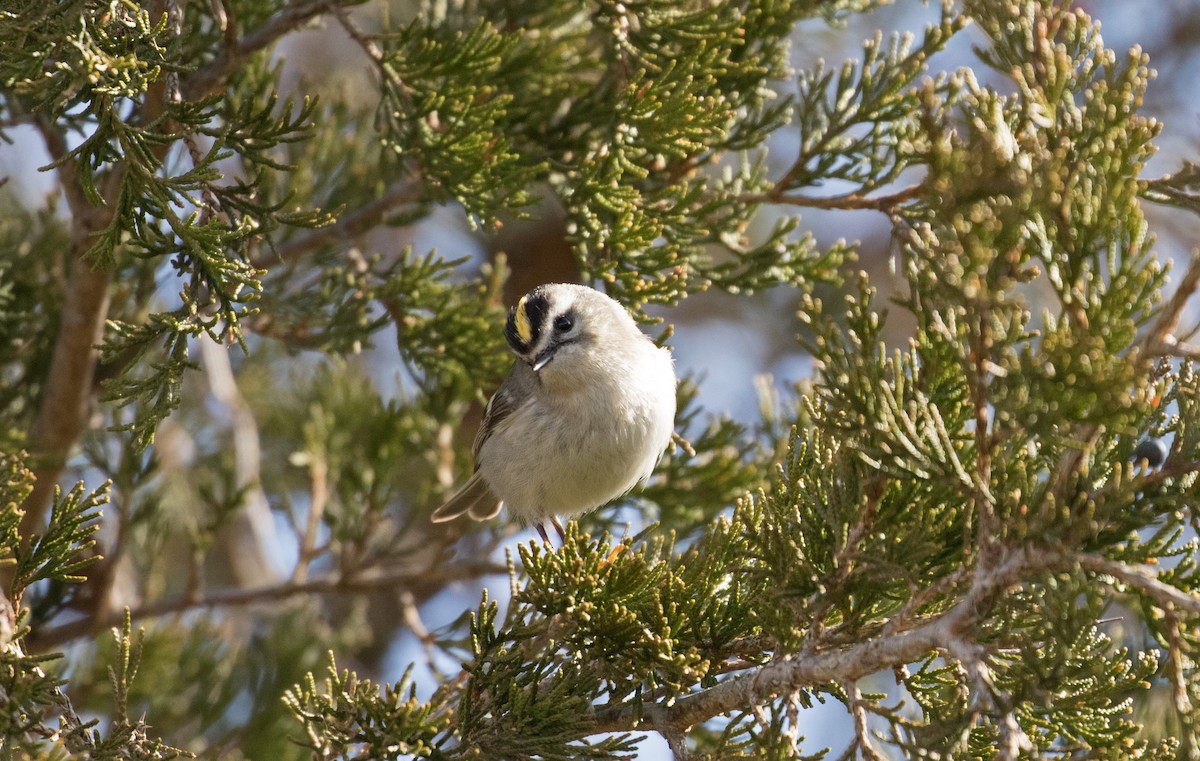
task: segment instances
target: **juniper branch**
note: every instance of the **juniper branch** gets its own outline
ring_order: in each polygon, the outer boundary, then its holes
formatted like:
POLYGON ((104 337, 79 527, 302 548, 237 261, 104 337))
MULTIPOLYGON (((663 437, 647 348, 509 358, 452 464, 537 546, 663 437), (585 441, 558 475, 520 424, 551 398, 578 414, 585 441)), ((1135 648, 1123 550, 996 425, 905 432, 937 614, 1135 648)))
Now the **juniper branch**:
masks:
MULTIPOLYGON (((589 733, 640 730, 678 733, 716 717, 736 713, 788 693, 830 683, 851 684, 871 674, 924 659, 933 651, 984 668, 973 639, 976 626, 989 614, 1005 589, 1034 580, 1040 574, 1078 569, 1112 577, 1154 600, 1158 605, 1200 615, 1200 598, 1161 581, 1151 566, 1125 564, 1098 555, 1061 552, 1031 545, 1006 549, 991 569, 981 569, 968 593, 946 613, 904 632, 884 634, 851 646, 825 652, 807 652, 775 661, 729 678, 712 687, 676 699, 670 704, 644 708, 640 713, 629 706, 601 707, 589 721, 589 733)), ((1002 718, 1002 729, 1006 729, 1004 746, 1013 752, 1028 743, 1019 726, 1002 718)), ((994 687, 988 686, 979 696, 995 695, 994 687)), ((990 685, 990 677, 981 677, 990 685)))
POLYGON ((588 733, 689 728, 720 715, 735 713, 790 692, 829 683, 856 681, 868 675, 902 664, 919 661, 933 652, 959 650, 969 642, 975 627, 989 613, 1002 591, 1048 570, 1064 567, 1067 561, 1061 556, 1048 550, 1027 546, 1006 550, 990 570, 982 571, 967 594, 945 614, 907 631, 889 636, 878 636, 848 647, 828 651, 790 656, 727 679, 712 687, 680 697, 653 715, 648 712, 640 718, 634 708, 625 705, 599 709, 589 722, 588 733))
MULTIPOLYGON (((1142 372, 1148 371, 1152 362, 1166 352, 1171 352, 1172 336, 1188 303, 1200 287, 1200 249, 1193 252, 1188 267, 1171 297, 1161 310, 1143 344, 1144 349, 1134 348, 1132 359, 1139 364, 1142 372)), ((1061 497, 1069 482, 1070 476, 1078 471, 1102 430, 1099 424, 1094 423, 1084 426, 1078 438, 1086 443, 1064 459, 1055 488, 1055 493, 1061 497)))
POLYGON ((1156 605, 1165 609, 1173 607, 1200 616, 1200 594, 1187 592, 1160 580, 1157 571, 1151 566, 1143 564, 1127 564, 1094 554, 1083 554, 1078 557, 1079 566, 1084 570, 1109 577, 1128 586, 1133 590, 1152 599, 1156 605))

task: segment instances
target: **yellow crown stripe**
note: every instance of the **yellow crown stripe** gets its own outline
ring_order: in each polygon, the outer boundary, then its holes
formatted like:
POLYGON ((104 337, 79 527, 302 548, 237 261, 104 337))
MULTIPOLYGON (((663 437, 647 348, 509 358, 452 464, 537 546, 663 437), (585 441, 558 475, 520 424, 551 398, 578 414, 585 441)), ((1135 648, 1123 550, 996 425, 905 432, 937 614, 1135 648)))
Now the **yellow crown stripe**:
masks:
POLYGON ((526 304, 527 296, 523 296, 518 302, 515 314, 515 326, 517 334, 521 342, 525 344, 529 343, 532 337, 531 327, 528 315, 526 309, 526 304))

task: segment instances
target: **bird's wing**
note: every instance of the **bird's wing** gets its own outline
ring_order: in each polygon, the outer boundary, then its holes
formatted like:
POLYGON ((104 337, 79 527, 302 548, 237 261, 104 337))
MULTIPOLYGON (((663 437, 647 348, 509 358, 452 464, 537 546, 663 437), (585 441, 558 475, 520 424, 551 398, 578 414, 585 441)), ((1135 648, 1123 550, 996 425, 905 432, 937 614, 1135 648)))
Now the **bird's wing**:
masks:
POLYGON ((472 447, 472 454, 477 470, 479 462, 479 455, 485 442, 512 413, 525 401, 529 398, 529 393, 524 393, 530 383, 538 383, 526 363, 518 361, 489 401, 472 447))

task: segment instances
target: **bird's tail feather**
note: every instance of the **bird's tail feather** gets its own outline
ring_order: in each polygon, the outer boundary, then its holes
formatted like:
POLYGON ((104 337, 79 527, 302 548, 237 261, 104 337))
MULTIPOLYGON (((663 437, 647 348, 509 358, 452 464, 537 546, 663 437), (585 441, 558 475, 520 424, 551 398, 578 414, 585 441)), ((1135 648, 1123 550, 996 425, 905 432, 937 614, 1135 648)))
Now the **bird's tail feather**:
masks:
POLYGON ((502 503, 491 491, 485 479, 477 472, 454 494, 434 512, 431 518, 434 523, 444 522, 457 518, 465 513, 475 520, 485 520, 495 517, 500 511, 502 503))

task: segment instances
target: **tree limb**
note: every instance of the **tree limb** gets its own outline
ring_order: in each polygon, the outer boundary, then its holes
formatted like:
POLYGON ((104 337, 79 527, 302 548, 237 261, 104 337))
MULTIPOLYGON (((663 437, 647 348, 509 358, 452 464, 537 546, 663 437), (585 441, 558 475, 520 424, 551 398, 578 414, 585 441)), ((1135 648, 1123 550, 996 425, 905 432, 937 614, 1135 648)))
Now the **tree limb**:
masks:
MULTIPOLYGON (((825 652, 789 656, 732 677, 712 687, 677 698, 669 705, 639 712, 628 706, 600 707, 592 718, 589 733, 641 730, 677 732, 719 716, 743 711, 759 703, 802 689, 829 683, 852 683, 871 674, 902 664, 921 660, 936 651, 953 657, 971 647, 970 630, 990 612, 1001 592, 1046 571, 1074 568, 1110 576, 1154 600, 1158 605, 1200 615, 1200 597, 1161 581, 1151 566, 1125 564, 1097 555, 1070 555, 1030 546, 1006 550, 991 571, 981 571, 968 593, 947 613, 912 629, 896 634, 885 634, 852 646, 825 652)), ((1011 747, 1020 748, 1026 743, 1018 729, 1006 724, 1011 747)))
POLYGON ((42 526, 55 488, 64 470, 69 452, 86 429, 100 344, 108 312, 111 271, 97 268, 83 257, 90 247, 92 236, 110 223, 115 209, 115 200, 124 172, 116 166, 106 178, 102 191, 109 203, 102 207, 93 206, 84 195, 75 161, 70 158, 68 145, 59 127, 39 117, 35 122, 58 173, 58 185, 66 197, 72 213, 72 242, 58 333, 35 421, 28 437, 33 456, 31 462, 36 479, 32 490, 22 504, 21 535, 25 541, 42 526))
POLYGON ((641 718, 632 706, 614 706, 597 710, 588 728, 589 734, 637 729, 657 731, 660 724, 670 729, 694 726, 719 715, 735 713, 766 700, 820 684, 853 681, 900 664, 918 661, 935 651, 949 651, 961 647, 971 630, 994 606, 996 598, 1007 588, 1046 570, 1063 565, 1063 559, 1055 553, 1030 547, 1020 547, 1007 551, 991 570, 983 573, 965 596, 945 614, 918 627, 895 635, 878 637, 849 647, 799 656, 787 656, 748 672, 727 679, 712 687, 679 697, 658 714, 645 713, 641 718))

